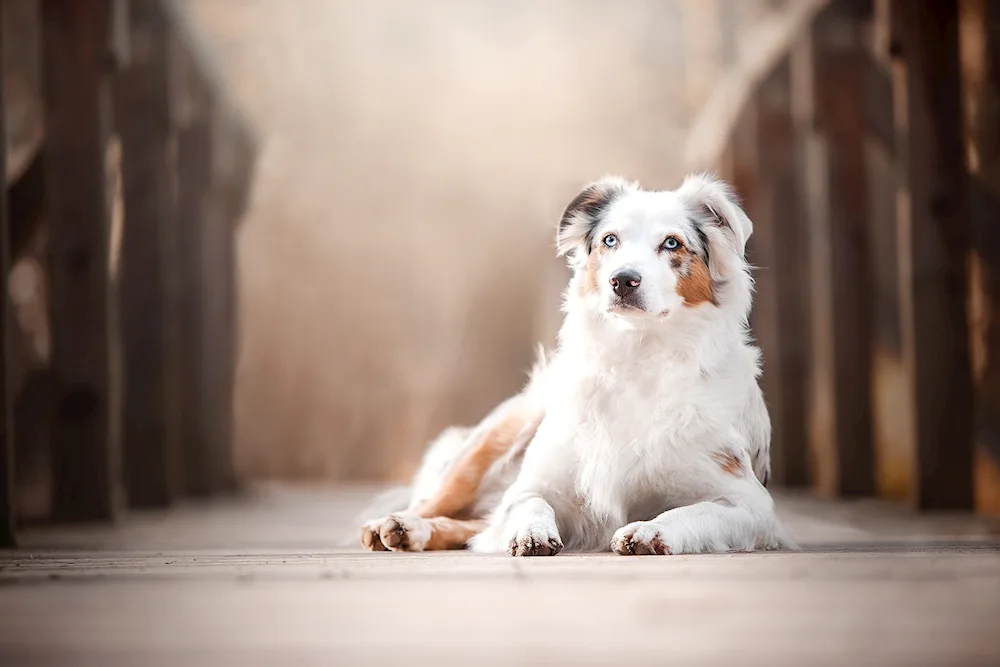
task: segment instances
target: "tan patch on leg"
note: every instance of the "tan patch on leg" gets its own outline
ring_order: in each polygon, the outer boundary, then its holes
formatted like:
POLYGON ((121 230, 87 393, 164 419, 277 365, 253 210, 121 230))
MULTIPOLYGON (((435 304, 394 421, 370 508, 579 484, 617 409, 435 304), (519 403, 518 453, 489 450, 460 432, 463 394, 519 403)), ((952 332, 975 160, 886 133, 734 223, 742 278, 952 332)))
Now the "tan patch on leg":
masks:
POLYGON ((678 275, 677 293, 684 299, 685 305, 696 306, 706 302, 714 305, 718 305, 715 297, 713 284, 710 276, 709 269, 703 258, 685 251, 686 256, 684 260, 685 273, 678 275))
POLYGON ((460 520, 447 517, 435 517, 428 520, 432 527, 431 536, 425 548, 427 550, 442 550, 463 549, 471 538, 486 528, 487 521, 483 520, 460 520))
POLYGON ((420 517, 454 517, 469 509, 475 502, 480 484, 490 467, 517 444, 524 444, 533 437, 541 421, 542 414, 528 405, 528 401, 521 396, 509 402, 508 407, 499 415, 494 414, 487 418, 495 420, 484 432, 478 427, 472 436, 478 439, 447 472, 436 493, 414 510, 420 517))
POLYGON ((713 459, 721 468, 724 472, 737 477, 744 475, 744 469, 742 460, 739 455, 729 450, 717 452, 712 455, 713 459))

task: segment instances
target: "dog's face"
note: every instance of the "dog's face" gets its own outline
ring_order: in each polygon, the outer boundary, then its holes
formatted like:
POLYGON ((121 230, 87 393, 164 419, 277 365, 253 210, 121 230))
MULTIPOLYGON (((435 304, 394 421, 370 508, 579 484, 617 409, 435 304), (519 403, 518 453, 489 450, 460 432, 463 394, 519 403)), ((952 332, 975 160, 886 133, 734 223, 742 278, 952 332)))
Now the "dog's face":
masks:
POLYGON ((644 191, 634 184, 613 178, 606 178, 585 188, 568 206, 561 221, 558 239, 560 254, 569 254, 581 302, 587 307, 607 315, 637 318, 664 318, 688 308, 713 308, 719 306, 720 291, 733 271, 745 274, 743 251, 752 226, 724 183, 702 176, 691 176, 675 191, 644 191))

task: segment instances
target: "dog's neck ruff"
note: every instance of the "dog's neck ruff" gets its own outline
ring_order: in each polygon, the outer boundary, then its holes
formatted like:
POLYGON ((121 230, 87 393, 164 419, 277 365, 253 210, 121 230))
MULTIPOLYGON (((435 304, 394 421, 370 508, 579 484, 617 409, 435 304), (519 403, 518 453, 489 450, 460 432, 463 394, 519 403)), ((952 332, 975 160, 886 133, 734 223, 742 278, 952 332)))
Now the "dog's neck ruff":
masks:
POLYGON ((575 359, 588 359, 588 366, 621 369, 633 367, 640 372, 646 367, 656 373, 668 367, 683 367, 694 373, 712 376, 750 343, 748 329, 738 314, 713 306, 692 309, 662 317, 648 316, 628 317, 599 313, 569 301, 559 337, 562 351, 575 359))

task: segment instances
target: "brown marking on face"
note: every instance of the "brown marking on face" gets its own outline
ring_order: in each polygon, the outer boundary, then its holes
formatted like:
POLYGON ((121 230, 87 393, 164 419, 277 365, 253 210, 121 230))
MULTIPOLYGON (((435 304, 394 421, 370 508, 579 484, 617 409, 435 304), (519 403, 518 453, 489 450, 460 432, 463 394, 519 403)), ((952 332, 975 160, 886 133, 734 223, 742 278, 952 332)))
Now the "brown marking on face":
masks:
POLYGON ((485 474, 495 462, 514 448, 526 445, 533 437, 544 416, 521 395, 504 404, 486 419, 481 427, 476 429, 469 437, 476 441, 468 445, 460 458, 449 468, 435 494, 420 504, 415 511, 420 517, 456 517, 469 510, 476 501, 479 487, 485 474))
POLYGON ((706 302, 714 305, 718 305, 713 284, 707 263, 703 257, 694 253, 685 246, 682 246, 672 252, 671 265, 677 274, 678 281, 676 291, 683 298, 685 305, 694 307, 706 302))
POLYGON ((731 475, 739 477, 744 474, 743 464, 741 459, 738 454, 730 450, 724 450, 712 453, 712 458, 721 468, 725 472, 731 475))

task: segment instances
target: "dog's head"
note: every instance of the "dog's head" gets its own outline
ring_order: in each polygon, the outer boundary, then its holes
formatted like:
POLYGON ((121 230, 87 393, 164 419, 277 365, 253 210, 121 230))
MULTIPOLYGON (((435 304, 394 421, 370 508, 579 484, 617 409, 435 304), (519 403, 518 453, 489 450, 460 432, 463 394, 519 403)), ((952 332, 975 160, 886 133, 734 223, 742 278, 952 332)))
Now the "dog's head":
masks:
POLYGON ((670 191, 648 191, 620 178, 607 177, 584 188, 568 205, 560 222, 557 240, 558 254, 567 256, 574 271, 572 299, 590 311, 614 317, 654 319, 671 318, 685 311, 735 306, 742 311, 748 310, 751 282, 745 259, 745 248, 753 226, 726 183, 702 174, 687 177, 678 189, 670 191))

